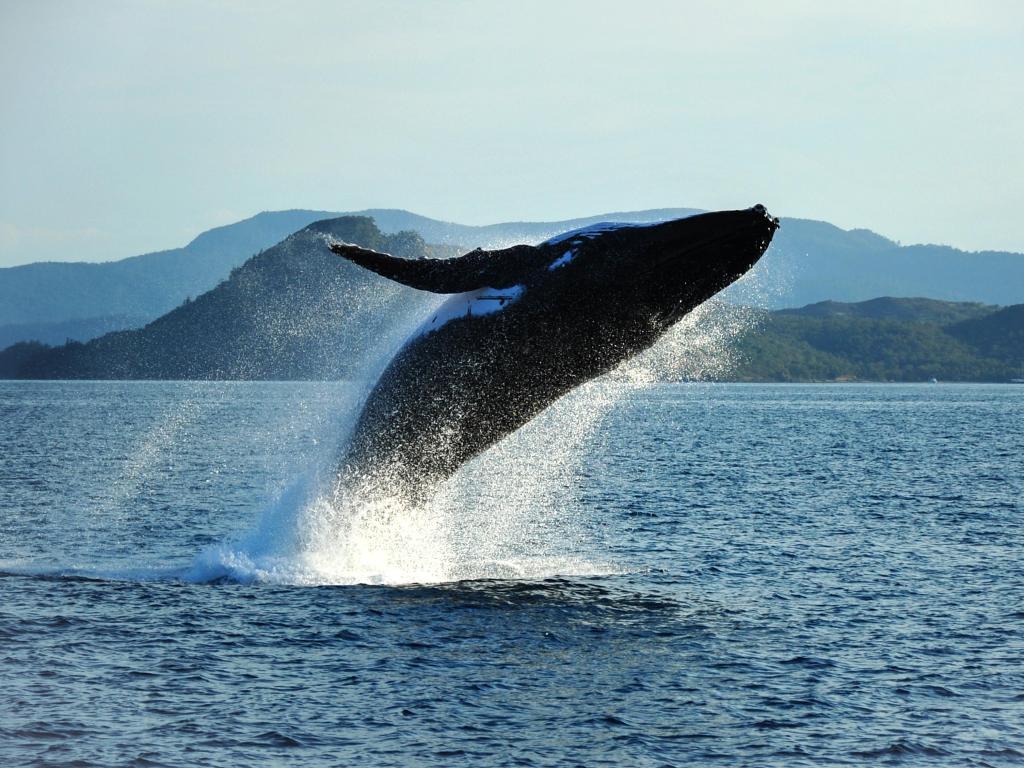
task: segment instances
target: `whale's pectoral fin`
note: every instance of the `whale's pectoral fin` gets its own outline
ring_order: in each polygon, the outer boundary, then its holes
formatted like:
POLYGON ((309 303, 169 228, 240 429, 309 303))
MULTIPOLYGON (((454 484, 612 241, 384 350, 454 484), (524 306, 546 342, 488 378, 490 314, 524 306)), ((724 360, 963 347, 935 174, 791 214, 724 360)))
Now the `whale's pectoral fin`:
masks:
POLYGON ((551 256, 535 246, 519 245, 497 251, 485 251, 478 249, 458 257, 443 260, 435 259, 405 259, 347 243, 331 243, 329 247, 332 252, 380 275, 413 288, 436 293, 461 293, 483 287, 502 288, 522 282, 527 274, 545 265, 551 256))

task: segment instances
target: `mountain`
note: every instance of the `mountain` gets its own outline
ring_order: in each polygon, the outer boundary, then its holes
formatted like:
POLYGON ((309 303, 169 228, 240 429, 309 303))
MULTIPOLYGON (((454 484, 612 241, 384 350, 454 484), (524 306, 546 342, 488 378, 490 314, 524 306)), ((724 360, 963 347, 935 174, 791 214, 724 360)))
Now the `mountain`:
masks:
POLYGON ((780 310, 777 314, 810 317, 847 317, 878 320, 897 320, 932 323, 942 325, 988 316, 997 311, 1001 307, 973 302, 960 302, 956 303, 926 298, 903 298, 882 297, 856 303, 831 301, 818 302, 798 308, 780 310))
POLYGON ((846 380, 883 381, 982 381, 1003 382, 1020 377, 1024 366, 1024 304, 998 309, 966 304, 888 298, 856 304, 838 305, 832 302, 791 310, 766 313, 759 323, 736 341, 736 358, 739 362, 727 378, 740 381, 823 381, 846 380), (842 306, 844 311, 825 311, 842 306))
POLYGON ((86 343, 73 342, 56 348, 31 351, 20 345, 11 349, 20 362, 4 364, 0 352, 0 371, 16 365, 18 377, 31 378, 153 379, 331 379, 353 376, 375 349, 386 348, 389 330, 401 325, 402 313, 420 314, 432 297, 385 280, 328 252, 324 241, 325 235, 410 258, 424 258, 430 252, 420 236, 410 233, 383 235, 367 217, 345 217, 313 223, 233 270, 225 282, 140 329, 111 333, 86 343))
MULTIPOLYGON (((477 227, 441 221, 396 209, 369 209, 348 215, 306 210, 266 212, 240 222, 203 233, 183 248, 98 264, 72 263, 42 263, 0 269, 0 344, 26 339, 59 340, 53 334, 66 333, 69 338, 88 339, 89 324, 103 318, 130 318, 135 325, 147 322, 213 287, 249 257, 317 220, 352 215, 372 218, 383 235, 415 230, 429 243, 439 244, 433 255, 449 255, 458 250, 540 241, 556 233, 607 220, 647 222, 697 213, 697 208, 665 208, 628 212, 617 212, 553 222, 510 222, 477 227), (83 323, 72 331, 44 327, 73 320, 83 323)), ((947 301, 1008 305, 1024 301, 1024 255, 999 252, 968 253, 944 246, 925 245, 903 246, 866 229, 843 230, 826 222, 785 218, 772 246, 751 276, 731 287, 723 297, 734 302, 772 308, 796 307, 825 300, 859 302, 879 296, 926 296, 947 301)))
MULTIPOLYGON (((141 329, 115 332, 85 343, 72 342, 56 348, 21 342, 0 353, 0 377, 127 379, 329 379, 365 376, 369 361, 384 357, 437 298, 382 279, 329 253, 324 244, 324 235, 412 258, 426 258, 432 249, 414 233, 383 234, 368 217, 343 217, 312 224, 233 270, 229 279, 141 329)), ((1024 304, 1001 308, 979 304, 885 297, 857 303, 825 301, 794 309, 766 312, 733 343, 735 366, 722 378, 737 381, 822 381, 845 380, 886 381, 1008 381, 1024 372, 1024 304)))
POLYGON ((982 354, 994 358, 1005 359, 1018 366, 1017 377, 1024 378, 1024 305, 1014 305, 987 315, 964 320, 949 327, 947 333, 976 349, 982 354))
POLYGON ((536 242, 563 231, 610 219, 643 222, 691 214, 696 209, 666 209, 606 214, 558 222, 516 222, 483 226, 472 226, 443 222, 396 209, 375 209, 351 213, 299 210, 264 212, 243 221, 203 232, 185 247, 104 263, 45 262, 0 269, 0 349, 23 339, 57 344, 68 338, 84 341, 111 330, 141 326, 179 305, 182 301, 211 289, 246 259, 315 221, 344 216, 371 216, 384 234, 413 230, 419 231, 427 241, 438 244, 432 251, 433 256, 451 256, 457 249, 517 242, 536 242))
POLYGON ((1024 255, 1004 252, 964 252, 947 246, 929 245, 902 246, 868 230, 843 230, 824 222, 799 219, 784 219, 770 249, 756 269, 753 280, 740 281, 726 295, 739 303, 750 303, 774 309, 799 306, 822 301, 860 302, 881 296, 925 296, 946 301, 1006 305, 1024 302, 1024 255))
POLYGON ((44 356, 53 352, 51 347, 40 342, 30 341, 26 342, 22 341, 14 344, 0 351, 0 379, 13 379, 18 378, 23 369, 27 370, 27 364, 35 358, 44 356))
POLYGON ((370 209, 346 214, 372 217, 383 232, 390 233, 406 230, 416 231, 429 243, 456 245, 469 249, 477 247, 494 248, 523 243, 538 243, 563 232, 607 221, 647 223, 688 216, 699 213, 701 209, 689 208, 662 208, 633 211, 604 213, 580 218, 543 222, 508 222, 478 226, 466 225, 436 220, 398 209, 370 209))
MULTIPOLYGON (((988 251, 971 253, 940 245, 902 245, 866 229, 844 230, 827 222, 785 217, 772 245, 750 278, 736 284, 723 295, 728 300, 774 309, 797 307, 821 301, 861 302, 881 296, 925 296, 949 302, 975 302, 993 305, 1005 305, 1024 302, 1024 254, 988 251)), ((691 215, 700 211, 693 208, 664 208, 639 211, 607 213, 578 219, 549 222, 512 222, 474 227, 440 221, 393 209, 369 209, 358 214, 373 217, 382 231, 415 230, 428 242, 460 245, 466 247, 498 247, 520 242, 539 242, 555 234, 602 221, 648 222, 691 215)))
POLYGON ((310 223, 332 215, 315 211, 281 211, 262 213, 243 221, 203 232, 185 247, 102 263, 64 262, 43 262, 0 269, 0 326, 61 323, 66 321, 118 316, 150 320, 176 307, 188 296, 196 296, 212 288, 234 268, 260 250, 271 246, 310 223))

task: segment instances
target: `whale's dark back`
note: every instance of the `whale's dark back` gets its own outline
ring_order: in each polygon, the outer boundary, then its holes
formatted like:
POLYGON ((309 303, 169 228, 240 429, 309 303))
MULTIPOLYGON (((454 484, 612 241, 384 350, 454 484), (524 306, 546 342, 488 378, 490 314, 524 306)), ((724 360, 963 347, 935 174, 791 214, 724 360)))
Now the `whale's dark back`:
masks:
MULTIPOLYGON (((609 226, 562 236, 511 256, 524 264, 521 273, 507 263, 501 267, 505 286, 485 287, 449 299, 398 352, 369 394, 342 462, 342 479, 369 481, 394 494, 417 496, 449 476, 461 465, 524 424, 569 391, 651 346, 681 317, 744 273, 764 252, 778 223, 759 208, 712 214, 650 226, 609 226)), ((366 265, 388 275, 389 263, 366 265)), ((416 278, 423 284, 435 278, 416 278)))

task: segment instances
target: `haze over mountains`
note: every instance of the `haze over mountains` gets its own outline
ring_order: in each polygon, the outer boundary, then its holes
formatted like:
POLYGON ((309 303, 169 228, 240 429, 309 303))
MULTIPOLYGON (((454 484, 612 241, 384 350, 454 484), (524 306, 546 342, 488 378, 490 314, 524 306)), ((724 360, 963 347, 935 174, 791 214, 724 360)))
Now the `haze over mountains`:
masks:
POLYGON ((186 297, 199 295, 213 287, 236 267, 260 250, 275 244, 315 220, 329 218, 332 214, 315 211, 282 211, 260 214, 240 222, 204 232, 183 248, 152 253, 116 261, 97 263, 71 262, 42 262, 0 269, 0 326, 59 323, 89 319, 95 324, 99 318, 118 318, 146 322, 178 306, 186 297))
MULTIPOLYGON (((68 338, 84 340, 111 330, 138 327, 210 289, 257 252, 270 247, 314 221, 345 215, 322 211, 294 210, 262 213, 244 221, 207 231, 182 248, 97 264, 48 262, 0 269, 0 348, 20 340, 35 339, 53 344, 68 338)), ((783 226, 759 267, 758 285, 742 284, 731 289, 730 298, 770 308, 794 307, 825 300, 861 301, 881 296, 926 296, 937 299, 1006 305, 1024 301, 1024 255, 999 252, 968 253, 944 246, 925 245, 903 246, 867 230, 843 230, 825 222, 783 218, 783 226)), ((688 215, 697 209, 670 208, 605 214, 556 222, 509 222, 484 226, 470 226, 436 220, 398 209, 371 209, 357 214, 371 217, 385 235, 413 229, 427 242, 444 245, 431 255, 449 255, 457 248, 489 247, 521 242, 537 242, 559 232, 606 220, 643 222, 688 215)))

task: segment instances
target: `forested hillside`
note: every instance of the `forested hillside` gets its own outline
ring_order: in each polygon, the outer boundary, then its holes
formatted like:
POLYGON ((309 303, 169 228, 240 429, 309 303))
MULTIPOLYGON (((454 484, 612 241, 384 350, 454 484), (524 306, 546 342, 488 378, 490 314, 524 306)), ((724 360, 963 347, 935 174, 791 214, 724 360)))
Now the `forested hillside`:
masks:
POLYGON ((218 286, 140 329, 111 333, 86 343, 72 343, 51 349, 19 345, 0 357, 0 371, 23 378, 110 379, 327 379, 349 376, 376 344, 382 344, 399 315, 431 300, 430 296, 407 289, 368 272, 328 252, 325 235, 411 258, 425 258, 428 248, 416 233, 382 234, 368 217, 347 217, 314 223, 245 263, 218 286))
POLYGON ((730 373, 730 379, 750 381, 821 381, 844 380, 886 381, 1006 381, 1024 377, 1024 304, 1003 308, 915 299, 886 299, 843 305, 833 302, 766 314, 760 324, 738 340, 738 366, 730 373))

